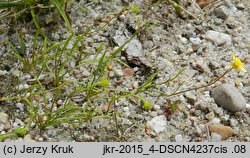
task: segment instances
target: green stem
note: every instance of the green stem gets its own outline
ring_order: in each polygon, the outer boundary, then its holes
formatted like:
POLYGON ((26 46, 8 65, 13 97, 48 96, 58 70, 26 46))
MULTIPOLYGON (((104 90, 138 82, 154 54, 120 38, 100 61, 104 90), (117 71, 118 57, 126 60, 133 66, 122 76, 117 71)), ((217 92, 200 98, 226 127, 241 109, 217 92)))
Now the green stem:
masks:
POLYGON ((171 95, 167 95, 168 97, 184 93, 189 91, 196 90, 203 88, 209 87, 210 86, 214 84, 218 81, 228 73, 233 70, 233 66, 232 68, 227 69, 224 73, 213 81, 212 81, 208 84, 200 86, 201 87, 192 88, 185 90, 170 94, 171 95))

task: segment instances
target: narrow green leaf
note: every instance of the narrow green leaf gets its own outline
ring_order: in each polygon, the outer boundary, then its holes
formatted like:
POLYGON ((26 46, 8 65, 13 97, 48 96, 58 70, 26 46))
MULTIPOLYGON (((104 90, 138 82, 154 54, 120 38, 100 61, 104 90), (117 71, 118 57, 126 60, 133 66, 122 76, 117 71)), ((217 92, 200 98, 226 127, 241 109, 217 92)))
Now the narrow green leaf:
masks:
POLYGON ((59 12, 63 18, 65 22, 68 29, 71 29, 71 25, 69 20, 67 16, 62 8, 63 8, 63 3, 59 3, 61 2, 65 2, 61 0, 62 1, 56 0, 51 0, 52 2, 56 7, 59 12))

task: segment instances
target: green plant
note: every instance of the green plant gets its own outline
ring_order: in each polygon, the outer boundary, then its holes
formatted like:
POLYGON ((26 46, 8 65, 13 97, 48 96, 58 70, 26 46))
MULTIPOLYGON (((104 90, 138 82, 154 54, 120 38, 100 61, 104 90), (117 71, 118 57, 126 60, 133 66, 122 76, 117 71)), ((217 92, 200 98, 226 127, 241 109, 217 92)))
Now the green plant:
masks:
POLYGON ((19 136, 23 137, 24 136, 28 133, 28 129, 25 127, 20 127, 16 129, 11 132, 9 132, 5 134, 0 134, 0 141, 2 141, 8 137, 14 137, 18 136, 19 138, 19 136))
MULTIPOLYGON (((11 9, 10 11, 6 11, 6 13, 1 16, 0 15, 0 19, 13 17, 17 17, 23 14, 27 13, 31 13, 33 20, 35 19, 37 21, 34 21, 37 27, 37 25, 38 23, 36 18, 35 17, 34 19, 35 14, 35 10, 45 9, 54 7, 62 17, 68 29, 72 28, 71 27, 70 21, 66 11, 65 9, 67 8, 67 0, 17 0, 13 1, 4 1, 0 2, 0 9, 11 9)), ((39 28, 38 30, 41 32, 39 28)))
POLYGON ((178 15, 182 16, 181 10, 182 11, 180 4, 180 0, 172 0, 174 1, 170 0, 167 0, 170 4, 175 10, 178 15))
MULTIPOLYGON (((9 100, 23 103, 29 116, 27 124, 21 128, 0 136, 0 140, 10 136, 24 136, 27 132, 29 127, 32 123, 36 124, 37 128, 43 130, 51 126, 59 126, 64 123, 71 124, 75 126, 96 118, 113 118, 117 129, 117 134, 120 139, 119 124, 118 118, 120 113, 115 106, 115 103, 124 98, 133 103, 141 103, 142 110, 151 110, 152 104, 148 99, 144 98, 142 94, 155 92, 162 96, 169 97, 187 92, 192 90, 196 90, 210 86, 218 81, 233 69, 238 70, 238 69, 245 70, 239 58, 232 55, 233 59, 232 67, 223 74, 208 84, 199 87, 191 88, 184 90, 180 90, 181 84, 170 94, 157 90, 158 86, 163 85, 167 85, 178 78, 185 70, 184 67, 172 77, 161 82, 154 82, 159 72, 152 72, 143 83, 136 88, 132 90, 111 88, 112 80, 109 75, 113 69, 111 65, 115 62, 124 66, 128 66, 116 57, 124 48, 141 30, 147 23, 143 27, 138 24, 138 28, 131 38, 109 55, 106 51, 103 51, 105 47, 105 43, 100 43, 95 53, 94 58, 88 59, 88 53, 82 55, 83 45, 86 36, 90 37, 104 28, 106 24, 97 29, 93 32, 89 26, 83 34, 77 34, 70 29, 68 36, 64 41, 54 42, 50 41, 43 32, 39 24, 34 8, 29 8, 35 25, 38 31, 35 36, 33 42, 31 56, 28 55, 25 48, 25 40, 21 30, 19 33, 19 39, 20 51, 8 40, 5 41, 15 54, 11 56, 17 58, 22 65, 23 71, 30 74, 33 80, 28 88, 17 92, 13 97, 3 96, 0 101, 9 100), (90 71, 90 75, 87 79, 79 81, 76 79, 67 78, 67 75, 81 67, 88 67, 90 71), (98 110, 99 100, 108 105, 105 111, 98 110), (39 35, 43 36, 43 42, 39 45, 39 35), (75 66, 69 66, 71 61, 75 62, 75 66), (81 98, 81 101, 75 101, 74 97, 81 98)), ((180 100, 169 104, 170 112, 180 110, 179 106, 180 100)), ((55 0, 52 3, 59 8, 59 13, 64 17, 66 22, 67 14, 63 15, 63 10, 61 10, 63 3, 55 0)), ((111 18, 109 22, 115 17, 119 15, 129 7, 125 7, 115 16, 111 18)), ((30 1, 29 6, 34 5, 35 1, 30 1)), ((29 7, 24 5, 19 7, 29 7)), ((50 1, 46 1, 48 4, 50 1)), ((70 24, 69 20, 67 23, 70 24)))
POLYGON ((131 8, 132 12, 137 14, 138 13, 140 12, 140 8, 139 8, 138 4, 134 4, 131 8))

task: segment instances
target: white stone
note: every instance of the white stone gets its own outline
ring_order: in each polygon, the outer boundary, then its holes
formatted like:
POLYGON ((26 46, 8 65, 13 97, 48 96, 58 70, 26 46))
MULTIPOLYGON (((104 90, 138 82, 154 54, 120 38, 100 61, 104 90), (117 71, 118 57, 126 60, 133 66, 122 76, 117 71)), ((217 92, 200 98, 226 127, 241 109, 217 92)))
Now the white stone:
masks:
POLYGON ((166 118, 164 115, 159 115, 161 116, 157 116, 152 119, 153 120, 148 121, 148 123, 146 124, 150 125, 153 130, 157 133, 164 132, 162 131, 166 130, 167 125, 166 118))
POLYGON ((158 113, 154 111, 152 111, 148 114, 152 117, 154 117, 158 115, 158 113))
POLYGON ((158 110, 160 110, 160 106, 156 104, 154 104, 153 109, 157 111, 158 110))
POLYGON ((23 139, 25 143, 26 142, 35 142, 37 141, 33 140, 30 134, 26 134, 28 135, 25 135, 23 139))
POLYGON ((236 119, 232 118, 231 118, 229 122, 230 122, 230 126, 232 127, 236 127, 238 125, 238 121, 236 119))
POLYGON ((7 74, 7 71, 6 70, 2 71, 4 70, 0 70, 0 76, 3 76, 7 74))
POLYGON ((124 113, 122 113, 126 116, 129 116, 130 114, 129 107, 123 107, 124 113))
POLYGON ((183 135, 179 134, 175 136, 175 141, 178 142, 182 142, 183 140, 182 136, 183 135))
POLYGON ((246 104, 246 109, 249 114, 250 114, 250 104, 246 104))
POLYGON ((0 132, 4 130, 4 124, 2 123, 0 123, 0 132))
POLYGON ((214 117, 215 116, 213 111, 209 113, 204 116, 209 120, 212 120, 214 117))
POLYGON ((203 133, 202 132, 202 129, 199 128, 199 126, 195 126, 195 131, 199 134, 203 133))
POLYGON ((115 69, 114 71, 115 73, 118 77, 122 77, 123 75, 123 71, 119 69, 115 69))
POLYGON ((210 30, 206 32, 205 37, 206 39, 211 41, 218 45, 228 44, 226 45, 228 45, 232 43, 232 39, 231 39, 230 35, 223 33, 211 30, 210 30))
POLYGON ((21 103, 16 103, 16 107, 20 109, 22 111, 24 111, 24 105, 21 103))
POLYGON ((218 118, 214 118, 208 123, 211 124, 220 124, 220 119, 218 118))
POLYGON ((16 70, 13 71, 12 74, 14 77, 18 77, 22 76, 22 72, 16 69, 16 70))

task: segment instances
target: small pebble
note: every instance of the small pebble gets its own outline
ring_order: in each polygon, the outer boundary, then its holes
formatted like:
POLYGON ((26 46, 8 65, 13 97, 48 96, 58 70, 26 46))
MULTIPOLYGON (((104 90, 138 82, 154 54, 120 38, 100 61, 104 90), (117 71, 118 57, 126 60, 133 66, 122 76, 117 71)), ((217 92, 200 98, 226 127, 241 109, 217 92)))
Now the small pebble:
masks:
POLYGON ((162 131, 166 130, 167 126, 165 125, 167 125, 166 118, 164 115, 159 115, 161 116, 157 116, 155 117, 151 120, 147 122, 148 126, 149 124, 151 128, 157 133, 164 132, 162 131))
POLYGON ((39 136, 38 141, 43 142, 44 140, 44 138, 40 137, 39 136))
POLYGON ((196 37, 196 33, 194 32, 195 31, 189 30, 185 32, 185 37, 189 38, 187 39, 194 38, 196 37))
POLYGON ((11 124, 8 122, 4 124, 4 130, 7 131, 10 129, 11 129, 11 124))
POLYGON ((238 8, 236 9, 243 10, 244 10, 246 6, 242 3, 239 3, 236 7, 238 8))
POLYGON ((246 104, 246 110, 250 115, 250 104, 246 104))
POLYGON ((3 76, 7 74, 7 71, 6 70, 2 71, 4 70, 0 70, 0 76, 3 76))
POLYGON ((214 116, 214 112, 211 112, 205 115, 205 116, 208 120, 212 120, 213 119, 215 115, 214 116))
POLYGON ((138 81, 133 81, 132 84, 133 88, 136 89, 140 86, 139 85, 138 81))
POLYGON ((182 142, 183 140, 182 136, 183 135, 179 134, 175 136, 175 141, 178 142, 182 142))
POLYGON ((143 42, 143 48, 145 49, 152 48, 154 45, 153 41, 147 40, 143 42))
POLYGON ((114 71, 116 76, 118 77, 122 77, 123 75, 123 71, 119 69, 115 69, 114 71))
POLYGON ((201 116, 202 112, 201 110, 195 110, 194 113, 196 116, 201 116))
POLYGON ((13 71, 12 74, 14 77, 18 77, 22 76, 23 73, 20 71, 16 69, 16 70, 13 71))
POLYGON ((84 69, 81 74, 82 74, 82 77, 89 77, 91 75, 89 71, 85 69, 84 69))
POLYGON ((148 114, 152 117, 155 117, 159 114, 157 112, 153 111, 152 111, 148 114))
POLYGON ((229 119, 229 115, 225 115, 221 117, 221 120, 227 122, 229 119))
POLYGON ((205 37, 208 40, 213 42, 218 45, 222 45, 225 44, 229 45, 233 42, 232 41, 231 37, 227 34, 211 30, 210 30, 206 32, 205 37))
POLYGON ((0 123, 0 132, 4 130, 4 124, 2 123, 0 123))
POLYGON ((232 118, 231 118, 229 122, 230 124, 230 126, 235 127, 238 125, 238 121, 236 119, 232 118))
POLYGON ((198 134, 202 134, 202 130, 198 127, 200 126, 195 126, 195 132, 198 134))
POLYGON ((214 23, 217 25, 219 25, 223 23, 223 20, 219 18, 214 18, 214 23))
POLYGON ((20 111, 24 111, 24 105, 21 103, 16 103, 16 107, 20 109, 20 111))
POLYGON ((123 74, 125 77, 129 77, 134 75, 134 70, 130 68, 126 68, 123 70, 123 74))
POLYGON ((190 38, 190 42, 192 43, 192 48, 195 52, 196 51, 198 50, 200 46, 202 41, 201 42, 200 38, 190 38))
POLYGON ((188 103, 192 104, 193 106, 195 102, 197 97, 196 96, 193 92, 189 91, 191 92, 187 92, 183 95, 186 97, 188 103))
POLYGON ((218 125, 213 124, 209 126, 209 129, 210 133, 214 133, 212 132, 219 134, 222 138, 222 140, 226 140, 227 139, 233 135, 233 130, 230 126, 218 125))
POLYGON ((229 15, 229 9, 225 6, 220 6, 219 8, 215 9, 215 15, 219 18, 223 19, 224 21, 229 15))
POLYGON ((214 118, 210 121, 208 122, 211 124, 220 124, 220 119, 218 118, 214 118))
POLYGON ((160 110, 160 106, 156 104, 154 104, 153 109, 157 111, 158 110, 160 110))
POLYGON ((26 134, 28 135, 25 135, 23 139, 25 143, 26 142, 35 142, 37 141, 33 140, 32 136, 30 134, 26 134))
POLYGON ((5 112, 0 112, 0 123, 3 123, 4 124, 8 122, 8 114, 4 113, 5 112))
POLYGON ((220 135, 216 133, 212 132, 211 135, 211 141, 214 142, 220 142, 222 138, 221 135, 220 135))

